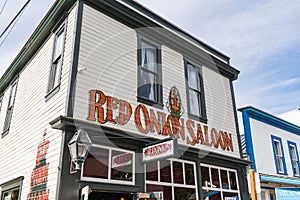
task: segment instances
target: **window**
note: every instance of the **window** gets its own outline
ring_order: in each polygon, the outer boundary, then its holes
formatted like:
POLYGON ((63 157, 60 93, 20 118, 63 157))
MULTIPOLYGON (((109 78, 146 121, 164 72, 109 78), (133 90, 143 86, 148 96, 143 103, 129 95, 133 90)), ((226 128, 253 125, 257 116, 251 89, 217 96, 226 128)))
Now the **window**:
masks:
POLYGON ((290 156, 292 167, 294 177, 295 176, 299 176, 299 160, 297 148, 296 143, 289 141, 288 140, 288 144, 290 156))
POLYGON ((61 27, 57 33, 56 32, 55 39, 53 53, 52 62, 50 72, 48 87, 47 92, 48 94, 54 91, 59 91, 54 89, 57 89, 59 86, 60 82, 62 65, 63 53, 64 46, 65 32, 65 28, 63 25, 62 29, 61 27))
POLYGON ((22 182, 24 178, 25 177, 20 177, 18 178, 8 182, 1 185, 0 184, 1 190, 1 200, 17 200, 21 199, 21 188, 22 182))
POLYGON ((198 198, 195 163, 189 161, 174 159, 168 160, 152 161, 145 163, 146 184, 146 188, 147 192, 163 191, 163 200, 175 200, 190 199, 197 200, 198 198))
POLYGON ((108 179, 112 183, 134 184, 134 165, 135 167, 134 161, 135 161, 133 152, 126 151, 124 150, 106 147, 98 145, 94 145, 91 149, 85 161, 83 170, 82 179, 85 180, 90 181, 107 182, 108 179))
POLYGON ((187 61, 185 59, 185 70, 187 94, 188 110, 189 117, 190 117, 196 120, 199 120, 206 123, 207 122, 206 115, 205 104, 204 95, 204 91, 202 77, 200 68, 193 65, 187 61))
POLYGON ((1 111, 3 99, 3 96, 1 94, 0 99, 0 111, 1 111))
POLYGON ((207 200, 222 199, 240 199, 239 196, 239 190, 236 170, 224 168, 202 164, 201 165, 201 166, 202 188, 204 197, 203 199, 207 200))
POLYGON ((2 136, 3 136, 8 133, 11 121, 12 115, 14 105, 15 95, 16 97, 17 83, 17 79, 16 82, 15 80, 11 86, 11 89, 10 94, 9 101, 7 109, 6 117, 5 119, 3 131, 2 136))
POLYGON ((155 105, 159 107, 163 107, 162 98, 162 80, 161 57, 161 52, 157 45, 153 45, 153 44, 139 38, 138 62, 138 101, 144 103, 151 105, 155 105))
POLYGON ((284 154, 282 146, 282 142, 281 138, 277 137, 272 135, 271 137, 272 139, 272 143, 274 156, 276 168, 277 173, 280 174, 287 174, 286 169, 285 161, 284 156, 284 154))

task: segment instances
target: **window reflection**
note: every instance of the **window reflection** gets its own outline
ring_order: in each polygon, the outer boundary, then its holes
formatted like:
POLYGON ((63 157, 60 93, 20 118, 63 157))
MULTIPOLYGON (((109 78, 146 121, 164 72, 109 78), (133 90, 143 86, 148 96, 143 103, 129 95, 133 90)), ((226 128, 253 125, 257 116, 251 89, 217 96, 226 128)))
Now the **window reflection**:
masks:
POLYGON ((174 181, 175 183, 179 183, 183 184, 184 183, 183 180, 183 167, 181 162, 173 162, 173 175, 174 181))
POLYGON ((109 150, 101 148, 98 148, 92 147, 89 154, 88 155, 84 164, 83 175, 83 176, 97 178, 103 178, 107 179, 108 177, 108 164, 109 154, 109 150))
POLYGON ((146 165, 146 180, 158 181, 158 166, 157 161, 151 161, 150 163, 149 161, 146 165))
POLYGON ((164 160, 160 161, 160 181, 162 182, 166 182, 170 183, 171 181, 171 170, 170 161, 168 160, 164 160))

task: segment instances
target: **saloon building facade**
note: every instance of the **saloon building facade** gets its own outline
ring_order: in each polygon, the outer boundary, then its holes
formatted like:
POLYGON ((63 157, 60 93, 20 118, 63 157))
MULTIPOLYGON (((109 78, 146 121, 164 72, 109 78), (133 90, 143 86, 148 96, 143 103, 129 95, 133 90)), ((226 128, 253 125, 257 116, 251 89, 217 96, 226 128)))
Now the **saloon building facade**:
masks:
POLYGON ((257 199, 266 200, 279 200, 288 199, 293 200, 299 199, 300 193, 299 187, 300 185, 300 168, 298 147, 300 143, 300 127, 282 119, 251 106, 238 109, 242 112, 246 144, 247 153, 252 163, 252 169, 254 169, 257 175, 256 182, 256 187, 257 199))
POLYGON ((39 199, 120 199, 124 200, 153 198, 166 200, 199 199, 211 200, 220 199, 248 199, 248 193, 245 181, 245 167, 249 164, 241 158, 241 154, 233 88, 232 82, 237 79, 239 72, 230 66, 229 57, 221 53, 166 21, 134 1, 126 0, 117 1, 57 0, 0 80, 1 103, 0 126, 2 133, 0 140, 0 152, 4 155, 0 164, 0 180, 1 200, 16 199, 28 200, 39 199), (86 132, 91 141, 92 146, 80 170, 74 167, 67 144, 77 132, 86 132))

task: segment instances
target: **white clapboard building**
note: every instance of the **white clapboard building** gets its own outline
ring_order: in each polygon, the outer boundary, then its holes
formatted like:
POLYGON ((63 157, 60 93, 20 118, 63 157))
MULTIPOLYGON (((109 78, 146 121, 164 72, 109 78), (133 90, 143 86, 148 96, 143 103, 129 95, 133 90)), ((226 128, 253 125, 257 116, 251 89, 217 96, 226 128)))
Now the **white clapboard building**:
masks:
POLYGON ((96 199, 116 199, 121 200, 144 199, 185 200, 248 199, 248 190, 245 169, 248 163, 241 158, 240 144, 233 88, 233 81, 237 79, 239 71, 230 66, 230 58, 185 32, 134 1, 128 0, 111 1, 107 0, 96 1, 88 0, 57 0, 3 75, 0 81, 1 109, 0 116, 0 150, 2 157, 0 164, 0 182, 1 200, 24 200, 47 199, 55 200, 96 199), (71 160, 74 150, 69 151, 68 144, 74 135, 84 140, 81 134, 89 136, 92 145, 90 149, 79 144, 77 161, 71 160), (88 150, 88 154, 84 162, 80 165, 83 157, 80 150, 88 150))
POLYGON ((251 106, 239 109, 242 113, 243 119, 245 138, 247 153, 252 163, 252 169, 254 169, 257 175, 255 180, 257 199, 266 200, 281 200, 285 199, 294 200, 299 199, 300 195, 300 172, 299 153, 298 148, 300 144, 300 127, 273 115, 251 106))

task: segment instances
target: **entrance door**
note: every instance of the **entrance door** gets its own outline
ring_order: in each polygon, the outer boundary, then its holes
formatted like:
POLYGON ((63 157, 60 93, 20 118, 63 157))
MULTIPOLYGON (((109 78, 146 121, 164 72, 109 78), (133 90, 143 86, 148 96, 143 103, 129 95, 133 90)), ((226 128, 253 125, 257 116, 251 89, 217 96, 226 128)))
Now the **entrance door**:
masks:
POLYGON ((89 196, 88 200, 133 200, 133 196, 135 195, 128 193, 121 193, 105 192, 91 192, 89 196))

